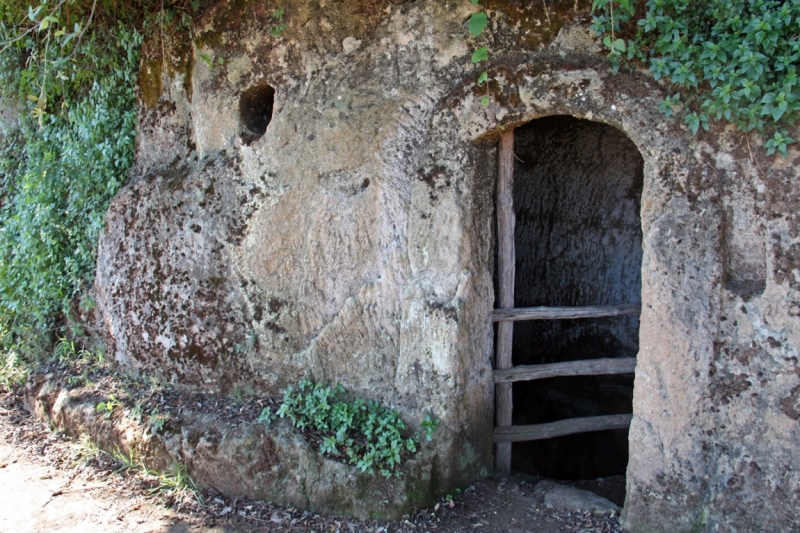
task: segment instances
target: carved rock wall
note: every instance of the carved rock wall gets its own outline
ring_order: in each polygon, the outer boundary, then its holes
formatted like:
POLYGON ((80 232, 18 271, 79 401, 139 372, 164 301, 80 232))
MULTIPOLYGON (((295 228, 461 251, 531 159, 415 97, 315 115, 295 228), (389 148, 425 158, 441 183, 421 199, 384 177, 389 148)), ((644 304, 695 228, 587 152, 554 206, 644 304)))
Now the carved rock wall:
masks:
POLYGON ((493 207, 496 120, 511 128, 542 116, 567 115, 608 124, 626 133, 643 157, 641 319, 624 521, 632 531, 730 531, 789 530, 798 520, 800 417, 798 364, 800 297, 797 150, 786 159, 766 158, 754 140, 720 127, 694 138, 682 125, 682 114, 667 119, 657 108, 666 92, 645 73, 613 74, 580 15, 588 6, 555 3, 547 14, 512 2, 502 4, 489 34, 498 105, 482 108, 464 22, 473 8, 468 2, 308 2, 293 2, 286 32, 273 38, 271 10, 254 3, 220 3, 206 18, 183 69, 160 69, 158 61, 143 61, 141 125, 136 163, 130 180, 112 204, 101 243, 96 286, 112 352, 119 364, 193 390, 224 393, 238 387, 270 396, 304 376, 342 384, 351 391, 397 408, 414 427, 429 412, 443 421, 424 458, 430 466, 426 488, 408 501, 419 501, 485 473, 491 464, 492 397, 493 207), (262 137, 254 140, 240 114, 240 95, 265 82, 275 89, 272 119, 262 137))

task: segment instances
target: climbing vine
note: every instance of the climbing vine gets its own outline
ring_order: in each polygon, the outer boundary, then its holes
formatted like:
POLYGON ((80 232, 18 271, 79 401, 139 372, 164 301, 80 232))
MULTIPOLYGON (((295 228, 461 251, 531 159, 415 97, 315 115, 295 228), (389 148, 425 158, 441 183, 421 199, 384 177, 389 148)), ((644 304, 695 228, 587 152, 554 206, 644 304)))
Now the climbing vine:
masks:
POLYGON ((682 101, 690 109, 684 120, 693 133, 709 128, 709 121, 727 121, 748 132, 755 131, 768 137, 765 146, 769 155, 777 152, 786 155, 788 145, 794 141, 784 127, 794 125, 800 111, 800 90, 797 79, 797 66, 800 59, 800 1, 782 2, 771 0, 713 0, 705 2, 691 2, 687 0, 648 0, 642 4, 632 0, 593 0, 593 29, 609 51, 609 57, 616 68, 636 63, 646 66, 656 79, 664 79, 678 90, 661 104, 661 109, 669 116, 682 101))
MULTIPOLYGON (((486 10, 482 10, 472 14, 468 22, 468 29, 470 34, 475 38, 479 37, 484 31, 488 22, 488 16, 486 10)), ((490 102, 489 91, 489 75, 487 70, 484 70, 479 76, 476 82, 479 86, 484 85, 487 93, 481 100, 481 105, 485 107, 489 106, 490 102)), ((471 56, 471 62, 477 65, 489 60, 488 47, 483 46, 474 50, 471 56)), ((470 0, 473 5, 478 4, 479 0, 470 0)))
POLYGON ((94 266, 97 239, 107 205, 124 179, 133 160, 136 120, 134 92, 141 38, 136 31, 117 25, 105 34, 96 31, 64 44, 74 57, 66 61, 52 42, 37 43, 20 40, 20 47, 12 53, 10 47, 3 55, 3 97, 9 102, 16 96, 20 102, 18 128, 6 132, 0 150, 0 193, 3 199, 0 217, 0 326, 6 333, 5 344, 22 342, 28 344, 51 328, 53 314, 68 308, 69 302, 88 281, 94 266), (20 51, 36 59, 19 64, 20 51), (98 74, 89 78, 90 70, 98 74))
POLYGON ((0 95, 3 109, 14 109, 15 119, 0 124, 0 335, 1 359, 18 361, 20 356, 31 357, 48 349, 60 317, 68 316, 71 302, 89 286, 95 265, 97 241, 107 206, 126 177, 133 161, 136 129, 136 86, 140 48, 145 31, 161 31, 173 21, 185 20, 192 9, 190 4, 163 3, 155 0, 136 0, 129 2, 105 2, 97 0, 42 0, 32 4, 0 0, 0 95))
MULTIPOLYGON (((478 38, 485 30, 489 20, 486 8, 486 4, 484 4, 484 9, 473 13, 468 20, 468 31, 473 38, 478 38)), ((485 89, 485 94, 480 100, 482 107, 489 107, 491 103, 490 92, 490 84, 492 80, 488 70, 483 70, 479 75, 476 82, 479 88, 485 89)), ((489 48, 486 46, 482 46, 475 49, 471 56, 471 62, 476 65, 480 66, 484 62, 488 62, 489 58, 489 48)), ((502 125, 497 123, 496 113, 492 108, 492 114, 494 117, 495 126, 500 134, 506 128, 502 125)), ((481 0, 470 0, 471 4, 476 5, 481 0)))

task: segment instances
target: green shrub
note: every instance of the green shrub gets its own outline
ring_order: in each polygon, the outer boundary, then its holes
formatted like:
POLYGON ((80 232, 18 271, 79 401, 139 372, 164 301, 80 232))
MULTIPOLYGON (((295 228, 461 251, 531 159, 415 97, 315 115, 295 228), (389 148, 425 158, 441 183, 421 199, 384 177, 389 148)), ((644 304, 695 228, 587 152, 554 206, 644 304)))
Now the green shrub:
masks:
MULTIPOLYGON (((358 398, 350 402, 342 400, 345 391, 339 384, 332 389, 305 379, 295 387, 288 387, 284 395, 282 404, 277 413, 281 418, 288 417, 296 428, 310 432, 320 439, 319 452, 339 458, 363 471, 372 472, 376 469, 384 476, 400 475, 399 467, 404 457, 417 451, 418 443, 412 438, 403 436, 407 426, 396 411, 381 407, 378 403, 358 398)), ((430 436, 430 431, 426 428, 426 436, 430 436)))
MULTIPOLYGON (((97 241, 108 204, 127 176, 133 160, 136 129, 136 108, 135 91, 141 36, 133 29, 120 24, 110 28, 98 28, 66 43, 61 40, 37 37, 35 32, 7 47, 0 55, 0 90, 5 101, 19 101, 19 127, 0 137, 0 326, 8 331, 3 348, 7 352, 12 344, 23 353, 30 353, 36 337, 51 337, 55 315, 68 312, 70 301, 90 283, 95 264, 97 241)), ((2 34, 7 43, 15 33, 2 23, 2 34)))

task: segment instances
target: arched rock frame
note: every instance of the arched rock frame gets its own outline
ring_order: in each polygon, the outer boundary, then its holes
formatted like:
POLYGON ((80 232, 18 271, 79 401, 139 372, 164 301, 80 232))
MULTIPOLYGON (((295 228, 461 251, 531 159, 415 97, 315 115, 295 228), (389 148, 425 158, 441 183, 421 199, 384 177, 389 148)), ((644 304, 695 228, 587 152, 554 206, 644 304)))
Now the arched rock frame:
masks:
MULTIPOLYGON (((701 156, 708 147, 681 127, 677 119, 667 119, 658 107, 666 92, 645 75, 612 73, 606 63, 597 63, 597 58, 561 56, 551 62, 546 58, 497 67, 502 93, 489 108, 480 107, 480 95, 472 83, 457 88, 446 97, 432 118, 431 146, 448 131, 458 131, 460 148, 478 150, 476 168, 494 167, 495 153, 492 142, 498 135, 497 123, 512 128, 544 116, 565 115, 605 123, 621 130, 635 143, 644 160, 644 183, 641 206, 643 245, 640 343, 633 401, 634 416, 629 437, 630 458, 627 475, 626 518, 633 523, 654 523, 660 512, 686 512, 699 504, 693 500, 705 488, 699 476, 692 481, 675 466, 680 462, 693 464, 702 454, 696 419, 707 385, 707 370, 713 357, 713 346, 719 311, 721 264, 720 246, 721 233, 718 175, 701 156), (680 496, 667 499, 664 495, 678 488, 680 496), (480 142, 488 143, 479 149, 473 147, 480 142), (646 501, 659 498, 658 506, 646 501)), ((474 180, 474 168, 464 168, 464 175, 453 179, 474 180)), ((492 337, 491 323, 487 318, 483 334, 492 337)), ((448 159, 447 152, 431 157, 448 159)), ((487 232, 492 224, 486 220, 487 232)))

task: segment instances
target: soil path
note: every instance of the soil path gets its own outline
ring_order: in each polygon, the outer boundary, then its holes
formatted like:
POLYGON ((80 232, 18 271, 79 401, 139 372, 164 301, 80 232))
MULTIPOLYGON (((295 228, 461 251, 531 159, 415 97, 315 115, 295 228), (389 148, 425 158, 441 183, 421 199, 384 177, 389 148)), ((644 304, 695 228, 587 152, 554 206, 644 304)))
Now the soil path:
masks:
POLYGON ((89 481, 73 472, 65 472, 33 460, 6 443, 0 443, 0 529, 2 533, 40 532, 87 533, 149 533, 222 532, 227 530, 219 528, 196 528, 177 517, 174 512, 154 504, 134 495, 117 496, 118 490, 107 480, 89 481))

